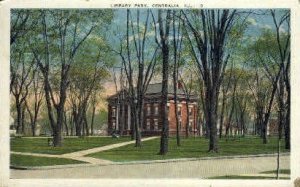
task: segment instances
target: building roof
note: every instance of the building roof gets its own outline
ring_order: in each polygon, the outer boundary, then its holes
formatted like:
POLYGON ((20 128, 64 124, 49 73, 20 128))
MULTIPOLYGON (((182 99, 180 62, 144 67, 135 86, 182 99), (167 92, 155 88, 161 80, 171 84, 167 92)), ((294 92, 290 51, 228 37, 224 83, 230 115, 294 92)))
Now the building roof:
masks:
MULTIPOLYGON (((161 93, 162 89, 162 83, 155 83, 153 84, 149 84, 147 89, 146 94, 148 94, 161 93)), ((169 84, 168 87, 168 93, 170 94, 174 94, 174 91, 173 84, 169 84)), ((182 88, 178 88, 177 90, 177 94, 184 94, 184 90, 182 88)))
MULTIPOLYGON (((154 84, 149 84, 146 91, 145 96, 146 97, 152 96, 154 97, 158 96, 160 97, 162 90, 162 83, 152 83, 154 84)), ((180 98, 184 98, 185 96, 185 94, 183 88, 180 88, 180 85, 177 89, 177 96, 180 98)), ((171 97, 174 93, 174 91, 173 84, 169 84, 168 87, 168 93, 171 97)), ((119 92, 109 97, 108 99, 112 99, 116 97, 121 91, 119 91, 119 92)), ((197 99, 197 97, 193 94, 191 94, 190 97, 190 99, 197 99)))

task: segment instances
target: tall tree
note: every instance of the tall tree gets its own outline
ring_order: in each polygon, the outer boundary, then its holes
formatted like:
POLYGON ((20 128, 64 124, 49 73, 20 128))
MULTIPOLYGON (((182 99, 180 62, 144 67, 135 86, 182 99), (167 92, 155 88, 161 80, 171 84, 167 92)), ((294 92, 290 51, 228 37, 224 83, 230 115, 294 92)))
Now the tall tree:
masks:
POLYGON ((141 129, 144 123, 144 96, 147 90, 149 84, 153 75, 156 64, 157 52, 157 48, 153 47, 153 43, 149 37, 150 23, 150 10, 145 10, 145 16, 141 17, 141 11, 137 9, 135 15, 131 10, 127 9, 127 15, 125 45, 120 38, 120 46, 119 50, 114 50, 120 55, 122 62, 122 67, 124 68, 126 77, 128 84, 128 88, 129 100, 131 107, 131 119, 133 119, 133 128, 135 131, 135 137, 136 141, 135 146, 140 148, 141 144, 141 129), (134 68, 137 68, 136 75, 134 72, 134 68))
POLYGON ((173 40, 172 39, 173 46, 173 76, 173 82, 174 100, 175 108, 174 112, 175 112, 176 132, 176 136, 177 146, 181 146, 180 139, 180 129, 178 111, 178 101, 177 94, 179 73, 179 63, 181 59, 182 42, 183 36, 181 32, 182 32, 182 22, 180 18, 177 18, 177 16, 181 17, 181 12, 180 12, 173 10, 172 13, 172 32, 173 40), (178 23, 177 25, 175 24, 178 23))
POLYGON ((162 57, 162 84, 161 99, 162 97, 161 106, 161 115, 162 131, 161 136, 160 149, 159 154, 163 155, 167 154, 168 150, 169 129, 168 116, 168 108, 167 104, 168 100, 168 90, 169 68, 169 57, 170 53, 169 48, 170 48, 169 44, 169 40, 171 23, 171 10, 166 10, 165 12, 159 8, 157 16, 158 30, 156 27, 156 20, 154 15, 152 12, 152 16, 155 26, 155 30, 156 42, 158 45, 161 51, 162 57))
POLYGON ((219 138, 222 138, 224 122, 224 120, 226 109, 229 109, 229 107, 227 107, 228 103, 227 101, 228 99, 227 95, 229 90, 232 78, 233 62, 230 69, 230 70, 225 72, 224 76, 224 80, 223 82, 221 92, 222 90, 222 100, 220 116, 220 121, 219 134, 219 138))
POLYGON ((91 37, 84 42, 80 51, 78 51, 78 57, 71 68, 70 73, 70 80, 69 95, 76 132, 76 135, 79 136, 89 135, 89 127, 87 121, 87 113, 91 99, 92 95, 98 93, 103 89, 101 85, 107 80, 109 74, 107 69, 112 66, 112 61, 110 53, 110 49, 106 42, 100 37, 91 37))
MULTIPOLYGON (((279 59, 280 63, 280 67, 282 67, 282 74, 283 78, 282 78, 285 84, 285 88, 287 95, 286 100, 286 104, 285 121, 280 123, 284 123, 285 137, 285 148, 290 150, 290 94, 290 41, 290 12, 289 10, 285 10, 281 12, 279 12, 273 9, 274 10, 270 10, 271 15, 273 19, 273 22, 275 26, 276 37, 277 49, 279 53, 280 58, 279 59)), ((285 114, 284 113, 284 108, 282 102, 281 104, 280 111, 281 115, 285 114)), ((283 100, 284 94, 280 94, 281 98, 280 97, 281 101, 283 100)), ((283 86, 282 82, 280 85, 283 86)))
POLYGON ((69 86, 69 76, 70 68, 77 57, 77 53, 84 41, 98 28, 111 20, 112 14, 111 10, 99 10, 95 11, 91 10, 36 10, 35 13, 39 14, 38 26, 35 31, 34 36, 30 41, 32 51, 44 78, 44 87, 49 120, 52 130, 53 130, 54 146, 62 146, 62 129, 64 117, 64 111, 67 94, 67 90, 69 86), (54 78, 58 81, 56 84, 52 84, 54 74, 50 73, 55 71, 56 74, 54 78))
POLYGON ((186 137, 189 137, 190 130, 192 127, 190 125, 190 111, 189 113, 190 107, 189 109, 191 94, 192 96, 194 77, 192 71, 188 68, 185 73, 187 73, 184 77, 186 78, 183 78, 183 75, 180 74, 180 78, 182 86, 182 89, 185 96, 186 112, 187 116, 186 123, 185 127, 186 127, 185 131, 186 135, 186 137))
POLYGON ((30 118, 30 122, 31 126, 32 136, 35 136, 36 134, 37 120, 40 113, 40 110, 42 106, 43 102, 44 95, 43 88, 43 84, 42 77, 40 73, 40 71, 38 71, 38 67, 35 67, 34 70, 33 74, 33 78, 31 86, 29 88, 29 97, 26 98, 25 103, 26 109, 28 113, 30 118))
POLYGON ((34 75, 35 69, 33 56, 28 53, 28 47, 25 45, 24 40, 19 40, 11 46, 11 65, 10 63, 11 77, 10 88, 11 92, 15 99, 15 104, 17 112, 17 121, 16 132, 19 134, 23 134, 25 128, 24 123, 25 119, 24 116, 24 112, 26 107, 25 105, 29 92, 29 88, 32 83, 34 75))
MULTIPOLYGON (((285 33, 280 33, 278 27, 278 34, 270 29, 263 30, 261 35, 253 44, 249 46, 249 55, 252 55, 252 62, 262 69, 265 75, 268 79, 271 86, 270 89, 270 95, 266 98, 267 100, 266 106, 265 110, 262 110, 265 107, 261 107, 261 115, 260 113, 262 131, 263 143, 267 143, 267 132, 269 119, 271 115, 272 111, 274 107, 274 101, 277 91, 282 92, 280 86, 285 86, 282 81, 284 80, 286 70, 289 66, 289 32, 285 33)), ((284 94, 279 94, 280 99, 284 102, 288 103, 288 95, 283 93, 284 94)), ((280 106, 281 113, 279 116, 283 117, 285 112, 288 108, 286 110, 282 103, 280 106)), ((288 19, 286 14, 283 18, 282 23, 286 19, 288 19)), ((278 121, 284 122, 282 118, 278 121)), ((289 104, 285 105, 289 106, 289 104)), ((282 126, 283 124, 279 125, 282 126)), ((289 70, 286 71, 289 72, 289 70)))
POLYGON ((200 73, 204 82, 205 96, 205 109, 206 111, 205 120, 210 130, 209 152, 218 152, 217 124, 218 114, 218 106, 220 85, 221 85, 228 60, 230 55, 226 52, 226 48, 228 45, 228 39, 238 14, 236 10, 231 10, 226 9, 222 10, 183 11, 185 18, 185 24, 190 45, 192 48, 193 55, 200 73))

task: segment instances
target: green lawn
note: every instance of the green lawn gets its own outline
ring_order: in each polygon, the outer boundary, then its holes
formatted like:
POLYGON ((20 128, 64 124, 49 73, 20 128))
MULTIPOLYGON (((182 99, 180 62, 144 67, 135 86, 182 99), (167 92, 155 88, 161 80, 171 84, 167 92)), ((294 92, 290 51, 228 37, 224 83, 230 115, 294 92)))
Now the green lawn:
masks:
POLYGON ((86 162, 79 161, 70 159, 58 158, 40 157, 23 155, 11 154, 10 165, 13 166, 28 166, 51 166, 56 165, 75 164, 81 164, 86 162))
MULTIPOLYGON (((105 159, 113 161, 120 161, 149 160, 167 159, 180 158, 189 158, 208 157, 217 156, 240 155, 258 154, 269 153, 276 153, 277 149, 277 143, 275 138, 270 138, 270 142, 266 145, 262 144, 262 139, 255 137, 250 137, 231 139, 225 142, 225 139, 219 140, 219 146, 220 150, 219 153, 208 153, 208 140, 204 138, 192 137, 187 139, 181 138, 181 147, 177 147, 176 142, 176 137, 171 137, 169 143, 169 151, 167 155, 163 156, 157 154, 159 150, 160 140, 159 138, 157 139, 147 141, 142 143, 144 145, 140 148, 137 148, 132 145, 129 145, 109 150, 88 155, 89 156, 97 158, 105 159)), ((287 152, 282 145, 281 152, 287 152)))
POLYGON ((65 138, 63 142, 63 146, 61 147, 56 147, 48 146, 48 143, 47 138, 11 138, 11 150, 17 152, 28 152, 32 153, 53 154, 61 154, 73 152, 102 146, 128 141, 130 141, 130 137, 113 138, 109 137, 89 137, 81 138, 73 137, 71 138, 65 138))
MULTIPOLYGON (((211 177, 208 179, 268 179, 266 180, 272 179, 276 179, 276 177, 259 176, 247 176, 231 175, 228 175, 224 176, 211 177)), ((279 177, 279 179, 289 179, 291 178, 285 177, 279 177)))

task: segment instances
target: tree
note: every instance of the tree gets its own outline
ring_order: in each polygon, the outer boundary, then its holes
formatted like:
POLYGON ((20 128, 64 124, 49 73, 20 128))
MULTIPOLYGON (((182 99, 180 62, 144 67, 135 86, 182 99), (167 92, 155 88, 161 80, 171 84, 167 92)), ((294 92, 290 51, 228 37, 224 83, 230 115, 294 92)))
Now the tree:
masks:
POLYGON ((11 28, 10 43, 11 45, 15 43, 16 42, 18 38, 22 38, 23 37, 30 31, 31 27, 35 25, 37 20, 33 15, 31 11, 27 9, 12 9, 11 12, 11 28))
POLYGON ((29 88, 30 89, 29 94, 29 100, 28 97, 25 99, 25 103, 26 109, 28 113, 30 118, 30 122, 31 126, 32 136, 34 136, 36 135, 35 131, 36 133, 37 120, 39 115, 40 109, 43 103, 44 94, 43 89, 43 82, 41 81, 42 77, 39 71, 38 72, 38 67, 36 67, 34 68, 32 84, 29 88), (32 106, 29 105, 31 104, 32 106), (32 103, 33 101, 33 105, 32 103))
POLYGON ((232 30, 237 14, 236 10, 230 10, 226 9, 224 10, 217 10, 183 11, 184 17, 185 17, 184 22, 188 39, 193 52, 193 56, 197 64, 198 70, 200 73, 204 82, 205 96, 205 112, 206 110, 205 120, 209 128, 209 137, 210 135, 209 148, 209 152, 218 152, 217 126, 219 91, 227 64, 230 55, 226 53, 226 49, 228 42, 229 35, 232 30))
MULTIPOLYGON (((84 42, 80 51, 78 51, 78 58, 76 58, 70 70, 70 79, 69 96, 73 118, 73 123, 74 121, 77 136, 89 135, 90 130, 87 121, 87 113, 91 98, 101 90, 103 89, 102 85, 104 81, 108 78, 109 74, 108 69, 112 64, 113 61, 110 59, 111 55, 109 54, 110 49, 106 42, 102 38, 98 37, 91 37, 84 42)), ((95 108, 95 101, 93 101, 93 106, 91 107, 95 108)))
MULTIPOLYGON (((288 67, 289 55, 288 56, 289 44, 289 35, 282 33, 281 35, 278 30, 278 37, 272 30, 268 29, 263 31, 261 35, 249 48, 249 55, 252 55, 251 59, 254 65, 255 63, 257 67, 263 69, 264 74, 268 78, 270 86, 270 94, 266 98, 266 107, 263 111, 264 106, 260 107, 260 118, 262 130, 263 143, 267 143, 267 131, 269 119, 272 112, 273 107, 274 103, 274 99, 277 91, 282 92, 280 86, 284 86, 281 78, 284 74, 286 67, 288 67), (279 51, 278 46, 284 46, 287 48, 281 49, 285 51, 279 51), (278 83, 279 85, 279 91, 278 88, 278 83)), ((283 127, 283 119, 285 108, 283 103, 288 97, 284 93, 279 95, 280 99, 279 105, 280 109, 279 120, 281 124, 278 125, 283 127)), ((261 101, 258 101, 260 105, 261 101)), ((289 106, 289 104, 286 105, 289 106)))
POLYGON ((189 108, 190 100, 192 92, 194 86, 193 83, 194 77, 192 72, 189 68, 185 73, 187 73, 184 77, 186 78, 183 78, 183 75, 180 74, 180 78, 182 86, 182 89, 185 96, 186 111, 187 115, 186 127, 185 132, 186 130, 186 137, 189 137, 189 133, 191 128, 189 123, 190 119, 189 108))
POLYGON ((18 41, 11 45, 11 65, 10 63, 11 77, 10 90, 15 99, 15 103, 17 112, 17 121, 16 132, 19 134, 24 132, 25 127, 24 123, 25 119, 25 105, 27 96, 29 92, 29 88, 32 83, 34 75, 35 70, 34 69, 34 61, 33 56, 27 53, 28 49, 22 40, 18 40, 18 41))
POLYGON ((162 93, 161 99, 162 97, 161 106, 161 114, 162 130, 159 154, 163 155, 167 154, 168 150, 169 127, 168 120, 168 109, 167 105, 168 97, 168 87, 169 65, 169 39, 171 23, 171 10, 167 10, 164 15, 163 10, 159 9, 158 12, 157 18, 158 26, 158 30, 157 32, 155 17, 153 13, 152 14, 153 21, 155 26, 155 32, 156 42, 158 45, 161 51, 162 57, 162 90, 161 95, 162 93), (158 34, 159 31, 159 36, 158 34))
MULTIPOLYGON (((219 138, 223 138, 222 137, 224 122, 224 118, 227 107, 228 109, 230 108, 226 106, 229 104, 227 102, 228 98, 227 96, 230 86, 232 78, 233 62, 230 69, 230 70, 225 72, 224 76, 224 80, 223 82, 221 92, 222 90, 222 100, 220 116, 220 121, 219 134, 219 138)), ((228 132, 228 130, 226 127, 226 132, 228 132)))
POLYGON ((131 10, 127 9, 126 35, 125 39, 126 43, 125 46, 120 38, 120 46, 119 50, 115 50, 116 53, 120 55, 127 80, 129 89, 128 88, 129 100, 131 107, 132 118, 134 121, 133 125, 135 132, 135 137, 136 141, 135 146, 140 148, 141 144, 141 129, 144 122, 144 96, 147 90, 149 84, 153 75, 156 62, 157 48, 153 47, 153 42, 149 41, 149 34, 150 21, 149 23, 150 10, 147 10, 144 19, 141 19, 140 10, 137 10, 135 16, 136 19, 134 19, 133 14, 131 10), (134 68, 137 68, 137 74, 134 73, 134 68))
MULTIPOLYGON (((277 18, 277 14, 276 10, 270 10, 270 12, 272 16, 275 27, 277 45, 276 45, 280 56, 279 60, 280 62, 280 66, 282 69, 282 74, 283 78, 282 78, 285 84, 285 89, 287 94, 286 103, 285 121, 282 120, 281 123, 284 123, 284 127, 285 131, 285 147, 286 149, 290 149, 290 97, 290 11, 286 10, 280 13, 279 14, 279 18, 277 18), (286 28, 286 32, 282 32, 282 28, 286 28)), ((282 103, 281 104, 280 111, 280 115, 282 116, 284 112, 284 108, 282 103)), ((280 96, 285 96, 281 92, 280 96)), ((283 82, 281 82, 281 86, 283 86, 283 82)), ((282 102, 282 97, 281 99, 280 97, 281 101, 282 102)))
POLYGON ((62 146, 62 134, 61 134, 64 118, 65 104, 67 96, 67 90, 69 86, 69 73, 72 65, 77 57, 77 54, 83 42, 98 28, 110 22, 112 15, 111 10, 99 10, 95 11, 91 10, 38 10, 33 13, 40 14, 37 26, 35 30, 34 37, 30 39, 30 45, 36 61, 42 73, 44 80, 44 88, 49 119, 52 130, 53 130, 54 146, 62 146), (54 77, 58 82, 54 84, 51 83, 54 77), (55 75, 51 74, 52 71, 55 75))
MULTIPOLYGON (((182 41, 183 37, 181 33, 182 28, 181 20, 177 18, 177 11, 173 10, 172 13, 172 27, 173 41, 172 39, 173 47, 173 56, 174 60, 173 69, 173 82, 174 100, 175 108, 174 113, 175 111, 176 132, 176 136, 177 146, 179 146, 181 145, 180 140, 180 130, 178 112, 178 107, 177 102, 178 104, 177 95, 178 81, 177 81, 179 77, 178 68, 179 70, 179 62, 181 59, 182 41), (178 23, 178 26, 176 26, 176 23, 178 23)), ((180 11, 178 16, 181 17, 181 13, 180 11)))

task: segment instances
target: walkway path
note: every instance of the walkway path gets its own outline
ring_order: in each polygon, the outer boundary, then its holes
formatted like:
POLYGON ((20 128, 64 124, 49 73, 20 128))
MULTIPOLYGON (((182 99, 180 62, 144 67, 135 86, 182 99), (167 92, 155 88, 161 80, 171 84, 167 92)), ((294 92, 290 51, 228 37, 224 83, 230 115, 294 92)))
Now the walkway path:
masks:
MULTIPOLYGON (((147 163, 149 164, 141 163, 129 163, 106 165, 84 165, 80 167, 66 168, 61 168, 42 170, 11 170, 11 178, 115 178, 113 179, 122 178, 206 178, 218 176, 233 175, 255 175, 265 171, 276 170, 276 156, 268 157, 233 158, 235 159, 213 159, 205 160, 183 161, 159 163, 147 163)), ((287 156, 281 156, 280 163, 280 169, 290 169, 290 156, 286 155, 287 156)))
MULTIPOLYGON (((112 161, 94 158, 92 157, 86 157, 85 155, 91 154, 116 148, 131 144, 135 143, 134 139, 133 141, 124 142, 120 143, 103 146, 90 149, 73 152, 60 155, 44 154, 35 153, 31 153, 17 152, 11 151, 11 153, 21 155, 35 156, 42 157, 60 158, 64 158, 77 160, 85 162, 92 164, 105 164, 112 163, 112 161)), ((157 138, 159 137, 149 137, 147 138, 143 138, 142 141, 145 141, 157 138)))

